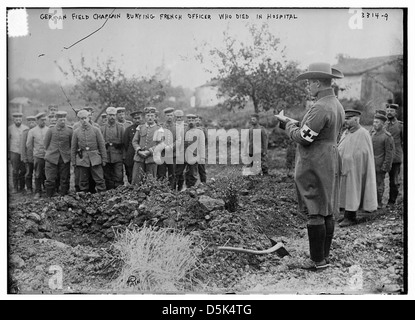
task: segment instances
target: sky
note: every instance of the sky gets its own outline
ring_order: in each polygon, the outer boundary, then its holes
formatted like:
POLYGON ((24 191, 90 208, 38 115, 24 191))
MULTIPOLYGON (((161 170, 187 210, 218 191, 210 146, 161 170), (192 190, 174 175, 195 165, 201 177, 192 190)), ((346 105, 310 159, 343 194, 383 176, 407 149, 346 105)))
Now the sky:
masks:
POLYGON ((88 64, 95 65, 97 59, 104 61, 109 57, 113 57, 118 65, 127 75, 150 76, 163 61, 171 73, 172 84, 192 89, 206 82, 213 76, 204 69, 208 66, 194 60, 196 47, 205 42, 214 47, 223 47, 223 33, 227 28, 237 41, 248 42, 246 24, 268 24, 270 31, 281 39, 281 44, 286 46, 286 55, 289 60, 298 61, 303 69, 310 63, 320 61, 336 63, 335 55, 342 53, 357 58, 364 58, 397 54, 403 54, 403 15, 401 9, 361 9, 357 16, 364 14, 365 18, 355 20, 356 11, 350 12, 348 8, 333 8, 329 9, 309 8, 283 9, 273 8, 227 8, 198 8, 194 9, 156 8, 139 9, 119 7, 115 8, 71 8, 65 7, 55 16, 66 15, 66 19, 56 22, 44 18, 55 11, 47 7, 27 9, 27 35, 18 37, 7 37, 9 82, 21 78, 29 79, 36 78, 46 81, 68 82, 72 79, 65 79, 59 70, 57 64, 67 69, 69 58, 77 65, 83 55, 88 64), (127 19, 127 15, 143 14, 153 15, 152 19, 127 19), (106 20, 99 15, 112 13, 121 17, 106 20), (219 14, 227 14, 233 16, 228 19, 220 19, 219 14), (199 19, 194 15, 209 15, 211 19, 199 19), (281 20, 268 15, 286 15, 281 20), (167 20, 165 15, 176 15, 167 20), (262 14, 262 19, 257 18, 257 14, 262 14))

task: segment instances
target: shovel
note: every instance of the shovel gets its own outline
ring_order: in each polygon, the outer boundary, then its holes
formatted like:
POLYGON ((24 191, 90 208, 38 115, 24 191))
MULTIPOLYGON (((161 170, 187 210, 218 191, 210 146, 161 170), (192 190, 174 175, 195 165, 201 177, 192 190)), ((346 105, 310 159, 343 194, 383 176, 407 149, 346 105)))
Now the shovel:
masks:
POLYGON ((272 238, 266 235, 260 226, 257 226, 260 231, 269 239, 272 245, 272 247, 268 249, 264 250, 258 250, 260 251, 235 247, 229 247, 221 246, 223 247, 218 247, 219 250, 224 250, 236 252, 249 253, 258 255, 267 254, 271 253, 276 252, 279 257, 282 258, 285 256, 290 255, 288 251, 284 248, 284 244, 283 243, 278 241, 274 238, 272 236, 272 238))
POLYGON ((218 247, 218 250, 224 250, 236 252, 247 253, 259 255, 272 253, 276 252, 278 256, 282 258, 287 255, 289 255, 288 251, 284 248, 284 244, 282 242, 278 242, 272 247, 268 249, 264 250, 255 250, 247 249, 239 247, 226 247, 224 246, 218 247))

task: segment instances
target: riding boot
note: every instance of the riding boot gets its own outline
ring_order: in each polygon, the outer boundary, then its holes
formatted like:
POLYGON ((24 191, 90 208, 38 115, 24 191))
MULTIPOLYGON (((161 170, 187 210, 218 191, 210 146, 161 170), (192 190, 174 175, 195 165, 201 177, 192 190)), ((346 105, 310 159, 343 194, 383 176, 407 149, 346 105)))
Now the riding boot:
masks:
POLYGON ((56 189, 54 186, 50 187, 52 186, 48 186, 47 188, 46 186, 46 196, 49 197, 53 197, 55 193, 56 189))
POLYGON ((329 265, 324 258, 325 254, 325 246, 326 230, 325 223, 321 225, 307 225, 310 253, 310 258, 301 264, 301 268, 307 270, 314 271, 323 269, 328 267, 329 265))
POLYGON ((324 224, 322 225, 307 225, 307 228, 309 240, 310 255, 310 259, 315 262, 318 263, 324 260, 325 253, 324 249, 326 233, 326 228, 324 224))
POLYGON ((325 217, 325 223, 326 233, 324 247, 324 256, 326 260, 327 263, 328 261, 329 255, 333 237, 334 235, 335 223, 332 215, 330 216, 325 217))

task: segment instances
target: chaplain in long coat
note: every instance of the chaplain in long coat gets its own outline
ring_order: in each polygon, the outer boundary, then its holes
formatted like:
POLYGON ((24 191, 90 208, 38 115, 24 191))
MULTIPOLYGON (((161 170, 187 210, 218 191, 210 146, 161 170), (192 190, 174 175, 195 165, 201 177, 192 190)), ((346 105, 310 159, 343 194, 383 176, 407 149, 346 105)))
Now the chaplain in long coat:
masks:
POLYGON ((316 101, 307 112, 299 125, 297 121, 280 115, 276 116, 280 122, 280 127, 285 128, 286 133, 297 145, 295 171, 295 182, 303 204, 307 207, 307 214, 308 220, 307 224, 310 252, 310 259, 304 262, 301 267, 309 271, 329 267, 329 253, 334 233, 334 222, 333 215, 337 214, 338 208, 340 161, 337 145, 337 139, 344 121, 344 110, 334 93, 332 82, 332 78, 342 78, 343 74, 326 63, 315 63, 310 65, 308 71, 298 76, 297 80, 309 80, 308 85, 311 95, 315 97, 316 101))

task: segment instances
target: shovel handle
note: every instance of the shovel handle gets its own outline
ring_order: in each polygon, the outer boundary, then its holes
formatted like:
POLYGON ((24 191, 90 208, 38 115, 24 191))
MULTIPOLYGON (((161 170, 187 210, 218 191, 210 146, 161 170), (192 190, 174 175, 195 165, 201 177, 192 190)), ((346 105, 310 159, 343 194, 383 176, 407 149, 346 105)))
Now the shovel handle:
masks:
POLYGON ((283 243, 280 242, 268 249, 264 250, 259 250, 261 251, 247 249, 239 247, 225 247, 227 246, 218 247, 218 250, 223 250, 236 252, 249 253, 259 255, 272 253, 276 251, 284 246, 283 243))

